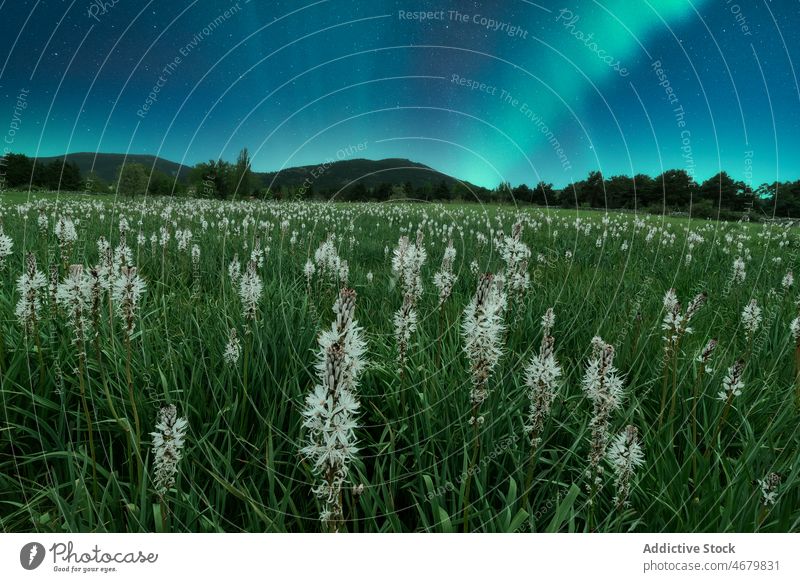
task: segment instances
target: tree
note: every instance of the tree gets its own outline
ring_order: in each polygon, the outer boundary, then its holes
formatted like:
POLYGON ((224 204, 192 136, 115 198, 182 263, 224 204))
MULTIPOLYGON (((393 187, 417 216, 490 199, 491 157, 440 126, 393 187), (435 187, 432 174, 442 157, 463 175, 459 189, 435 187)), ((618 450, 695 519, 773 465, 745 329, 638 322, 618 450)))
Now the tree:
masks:
POLYGON ((581 203, 587 204, 592 208, 604 208, 607 206, 605 192, 603 175, 598 171, 592 171, 581 185, 579 191, 579 199, 581 203))
POLYGON ((658 198, 655 181, 649 176, 645 174, 638 174, 632 179, 635 186, 636 204, 636 208, 645 208, 655 204, 658 202, 658 198))
POLYGON ((414 197, 418 200, 430 201, 433 190, 431 184, 426 182, 424 185, 417 187, 415 192, 414 197))
POLYGON ((435 200, 450 200, 451 196, 450 190, 446 182, 443 180, 437 184, 432 194, 432 198, 435 200))
POLYGON ((545 206, 556 205, 556 194, 552 184, 540 181, 532 191, 532 202, 539 205, 545 206))
POLYGON ((744 210, 746 205, 753 200, 752 191, 742 182, 733 180, 727 173, 723 171, 705 181, 699 188, 700 198, 709 200, 716 206, 736 211, 740 211, 744 210))
POLYGON ((523 183, 512 189, 513 199, 518 203, 534 203, 534 192, 527 185, 523 183))
POLYGON ((569 184, 564 188, 563 188, 559 194, 559 200, 561 208, 575 208, 580 205, 579 198, 579 194, 580 182, 574 182, 569 184))
POLYGON ((511 202, 513 195, 513 190, 511 185, 508 181, 503 181, 496 187, 492 194, 493 201, 502 203, 503 202, 511 202))
POLYGON ((36 164, 34 167, 32 182, 45 188, 51 191, 77 191, 82 190, 82 180, 80 171, 76 163, 65 162, 63 159, 58 159, 46 164, 36 164))
POLYGON ((198 196, 209 198, 217 198, 226 199, 231 191, 230 188, 232 169, 230 164, 221 160, 210 160, 207 162, 202 162, 197 164, 193 169, 190 175, 190 181, 195 187, 198 196))
POLYGON ((142 164, 133 163, 131 164, 125 164, 118 169, 117 186, 117 193, 122 195, 131 197, 139 195, 146 195, 148 186, 148 173, 146 169, 142 164))
POLYGON ((79 191, 83 189, 83 183, 80 170, 77 164, 73 162, 67 162, 62 165, 57 161, 52 164, 56 164, 60 170, 60 177, 57 189, 59 190, 74 191, 79 191))
POLYGON ((655 179, 656 192, 660 194, 658 202, 662 202, 667 208, 676 209, 687 210, 693 198, 693 192, 697 189, 697 185, 692 178, 686 171, 682 170, 669 170, 663 173, 655 179))
POLYGON ((633 179, 624 175, 616 175, 605 181, 606 203, 609 208, 633 208, 635 204, 634 189, 633 179))
POLYGON ((5 173, 5 188, 13 188, 22 186, 27 187, 31 185, 33 172, 33 162, 29 157, 22 154, 18 154, 8 153, 0 161, 0 169, 5 173))
POLYGON ((468 186, 460 182, 456 182, 453 186, 451 194, 451 200, 456 200, 460 201, 467 200, 474 200, 475 196, 468 186))
POLYGON ((55 165, 37 161, 34 163, 31 184, 50 190, 57 188, 59 173, 55 165))
POLYGON ((84 184, 84 190, 88 193, 96 194, 109 193, 109 187, 108 183, 98 176, 96 172, 90 171, 87 175, 84 184))
POLYGON ((364 201, 368 199, 369 193, 365 185, 361 180, 341 192, 340 199, 346 201, 364 201))
POLYGON ((163 172, 157 170, 153 170, 149 177, 148 192, 153 195, 164 196, 174 195, 178 190, 178 182, 163 172))
POLYGON ((232 183, 230 186, 230 191, 234 197, 243 197, 250 196, 253 190, 251 164, 249 153, 247 148, 243 148, 239 153, 232 174, 232 183))
POLYGON ((376 188, 373 194, 377 201, 388 201, 392 195, 393 189, 391 184, 383 182, 376 188))

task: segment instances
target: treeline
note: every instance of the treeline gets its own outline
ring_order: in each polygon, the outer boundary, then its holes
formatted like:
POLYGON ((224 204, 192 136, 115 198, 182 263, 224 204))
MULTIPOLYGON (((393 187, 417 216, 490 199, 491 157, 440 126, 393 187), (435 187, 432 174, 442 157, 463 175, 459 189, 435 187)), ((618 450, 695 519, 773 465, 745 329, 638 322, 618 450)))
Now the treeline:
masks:
POLYGON ((93 173, 83 177, 76 164, 59 160, 43 164, 21 154, 8 154, 0 158, 0 190, 35 188, 56 191, 80 191, 92 193, 115 193, 127 196, 154 195, 173 195, 223 199, 247 198, 285 200, 383 201, 405 199, 435 202, 479 201, 485 203, 517 203, 544 206, 625 209, 658 213, 684 213, 703 218, 737 219, 747 212, 752 216, 800 218, 800 181, 764 184, 754 189, 722 172, 698 184, 685 170, 669 170, 656 177, 645 175, 604 177, 599 171, 590 172, 586 179, 559 188, 542 181, 534 186, 502 184, 493 189, 470 186, 456 181, 444 181, 415 185, 410 182, 369 184, 359 180, 344 188, 316 189, 312 178, 293 185, 270 185, 252 171, 249 153, 244 148, 233 163, 222 160, 211 160, 197 164, 185 178, 178 179, 141 164, 126 164, 118 168, 114 180, 108 183, 93 173))
POLYGON ((326 190, 319 192, 307 187, 283 189, 281 193, 272 193, 274 197, 328 199, 335 196, 340 201, 384 201, 403 198, 432 202, 478 201, 484 203, 511 203, 570 208, 581 208, 636 210, 658 214, 669 213, 684 213, 701 218, 739 219, 746 213, 754 218, 763 217, 800 218, 800 181, 764 184, 754 189, 722 172, 698 184, 685 170, 669 170, 656 177, 641 174, 631 177, 622 175, 605 178, 599 171, 590 172, 586 179, 569 184, 563 188, 556 188, 550 183, 540 182, 534 186, 502 184, 493 189, 470 186, 457 182, 450 186, 446 181, 414 187, 411 183, 396 185, 386 183, 370 187, 357 183, 343 190, 326 190))
POLYGON ((106 181, 92 171, 84 177, 76 163, 58 159, 45 163, 37 161, 22 154, 10 153, 0 158, 0 191, 13 189, 82 192, 97 194, 118 192, 130 196, 143 194, 160 195, 187 194, 186 186, 163 172, 155 171, 140 164, 126 164, 117 169, 116 176, 112 182, 106 181))
POLYGON ((24 155, 10 153, 0 158, 0 190, 33 186, 31 187, 49 190, 67 190, 74 191, 83 189, 84 183, 80 170, 76 164, 59 161, 34 164, 34 160, 24 155))

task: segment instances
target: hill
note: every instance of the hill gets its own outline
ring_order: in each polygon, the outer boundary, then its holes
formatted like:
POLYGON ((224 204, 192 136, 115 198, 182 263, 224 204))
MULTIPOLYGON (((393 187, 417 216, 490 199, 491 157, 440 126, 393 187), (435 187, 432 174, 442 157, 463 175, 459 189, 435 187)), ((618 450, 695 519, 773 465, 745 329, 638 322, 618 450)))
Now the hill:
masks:
POLYGON ((265 187, 270 186, 273 190, 282 187, 293 187, 310 186, 316 191, 337 190, 353 183, 360 183, 369 188, 385 183, 397 185, 409 183, 415 188, 427 185, 437 185, 444 181, 450 189, 460 181, 453 177, 435 170, 428 166, 405 159, 392 158, 380 160, 357 159, 338 161, 310 166, 303 166, 284 169, 278 172, 256 173, 257 177, 262 181, 265 187))
MULTIPOLYGON (((316 191, 337 190, 348 185, 361 183, 368 188, 373 188, 385 183, 396 185, 410 183, 415 189, 427 185, 435 186, 443 182, 450 188, 459 183, 457 179, 427 166, 407 159, 392 158, 379 160, 357 159, 338 161, 313 165, 286 168, 278 172, 254 172, 254 176, 265 186, 273 188, 310 186, 316 191)), ((84 178, 92 170, 102 179, 110 182, 115 179, 119 167, 124 163, 138 163, 185 182, 188 178, 191 167, 155 156, 142 154, 118 154, 83 152, 67 154, 66 161, 77 164, 84 178)), ((39 164, 64 160, 63 156, 37 158, 39 164)))
MULTIPOLYGON (((117 154, 82 152, 80 153, 66 154, 66 161, 77 164, 83 177, 87 176, 92 170, 103 180, 110 182, 116 179, 118 169, 123 163, 130 164, 136 163, 144 165, 148 170, 152 168, 163 173, 172 178, 178 177, 182 182, 187 179, 191 168, 153 155, 137 154, 117 154)), ((52 157, 38 157, 38 163, 49 163, 53 161, 63 161, 65 156, 56 156, 52 157)))

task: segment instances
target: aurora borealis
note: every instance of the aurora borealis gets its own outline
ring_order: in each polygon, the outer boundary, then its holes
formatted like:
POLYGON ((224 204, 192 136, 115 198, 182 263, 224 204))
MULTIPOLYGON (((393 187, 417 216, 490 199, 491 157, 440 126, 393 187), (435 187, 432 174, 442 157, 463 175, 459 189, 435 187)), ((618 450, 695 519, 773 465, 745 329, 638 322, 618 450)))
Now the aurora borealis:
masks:
POLYGON ((255 170, 266 171, 338 158, 336 153, 367 144, 357 155, 373 159, 405 157, 482 186, 546 181, 562 186, 596 169, 606 174, 657 174, 668 168, 685 169, 701 181, 723 169, 752 185, 798 177, 800 92, 794 62, 800 55, 800 5, 794 1, 663 0, 543 1, 512 0, 479 2, 366 0, 171 2, 0 0, 0 128, 9 151, 44 156, 83 151, 146 153, 189 164, 212 158, 234 159, 239 148, 249 147, 255 170), (27 99, 20 115, 17 96, 24 90, 27 99))

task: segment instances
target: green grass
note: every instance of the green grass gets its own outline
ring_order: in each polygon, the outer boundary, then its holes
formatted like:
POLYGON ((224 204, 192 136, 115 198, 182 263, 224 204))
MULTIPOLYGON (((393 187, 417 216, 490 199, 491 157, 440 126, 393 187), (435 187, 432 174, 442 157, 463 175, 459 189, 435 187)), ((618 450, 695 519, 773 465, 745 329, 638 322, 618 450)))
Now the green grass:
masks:
MULTIPOLYGON (((302 442, 300 410, 314 383, 318 331, 330 325, 337 286, 316 278, 308 292, 302 267, 329 232, 336 232, 340 256, 349 262, 349 284, 357 291, 356 318, 367 334, 369 366, 360 382, 360 452, 344 496, 347 532, 461 531, 470 441, 469 367, 461 347, 460 319, 478 281, 469 264, 475 259, 481 271, 501 272, 504 266, 491 242, 479 245, 474 234, 492 229, 509 234, 518 213, 514 208, 471 205, 283 205, 147 199, 132 202, 75 195, 54 198, 5 193, 0 197, 3 230, 15 243, 0 276, 0 407, 0 526, 3 531, 247 532, 320 531, 319 506, 311 491, 315 477, 298 452, 302 442), (134 263, 147 283, 132 342, 131 372, 141 429, 143 472, 139 473, 128 427, 133 425, 126 378, 126 351, 121 321, 103 309, 95 341, 87 342, 85 382, 93 426, 98 479, 94 477, 77 371, 79 360, 65 318, 45 300, 37 335, 26 336, 14 314, 25 251, 32 251, 45 275, 52 263, 65 275, 53 226, 65 211, 78 221, 78 239, 65 262, 95 265, 100 235, 118 245, 120 215, 127 217, 134 263), (422 221, 428 260, 422 272, 425 288, 405 375, 398 374, 392 317, 403 300, 389 265, 400 234, 413 236, 422 221), (232 368, 221 360, 231 327, 245 337, 240 301, 226 270, 235 253, 244 265, 257 237, 269 251, 259 274, 265 285, 257 321, 251 328, 245 399, 243 362, 232 368), (191 425, 176 484, 161 503, 152 486, 150 436, 160 406, 173 402, 191 425), (440 315, 432 279, 439 266, 450 226, 457 251, 455 289, 440 315), (188 250, 177 250, 175 229, 190 229, 202 255, 196 275, 188 250), (172 234, 166 252, 149 240, 164 225, 172 234), (40 210, 49 222, 45 233, 36 226, 40 210), (349 486, 364 484, 363 495, 354 496, 349 486), (140 229, 147 242, 136 244, 140 229)), ((602 213, 522 208, 523 240, 531 249, 531 288, 509 326, 504 355, 491 379, 477 471, 472 476, 470 531, 799 531, 800 509, 795 351, 788 324, 797 314, 797 292, 780 287, 787 269, 798 271, 798 233, 780 228, 654 217, 612 214, 604 226, 602 213), (617 349, 615 364, 625 376, 625 401, 611 422, 614 435, 629 423, 639 427, 646 458, 634 480, 629 509, 615 511, 613 478, 609 473, 592 509, 587 504, 586 477, 591 406, 580 385, 593 336, 600 335, 617 349), (549 306, 556 310, 555 351, 565 374, 536 458, 532 488, 524 492, 530 445, 523 430, 528 406, 523 369, 541 341, 539 320, 549 306), (684 305, 698 292, 707 290, 710 300, 693 321, 677 361, 676 410, 658 427, 663 371, 662 298, 671 286, 684 305), (745 387, 715 439, 723 404, 717 398, 726 369, 746 356, 745 387), (700 367, 694 359, 711 336, 721 342, 698 388, 698 443, 693 442, 689 414, 700 367), (762 306, 764 323, 751 344, 740 325, 740 311, 752 297, 762 306), (776 505, 763 507, 758 481, 772 471, 782 476, 776 505), (749 251, 745 284, 730 285, 732 262, 749 251), (687 265, 687 229, 703 235, 687 265)))

